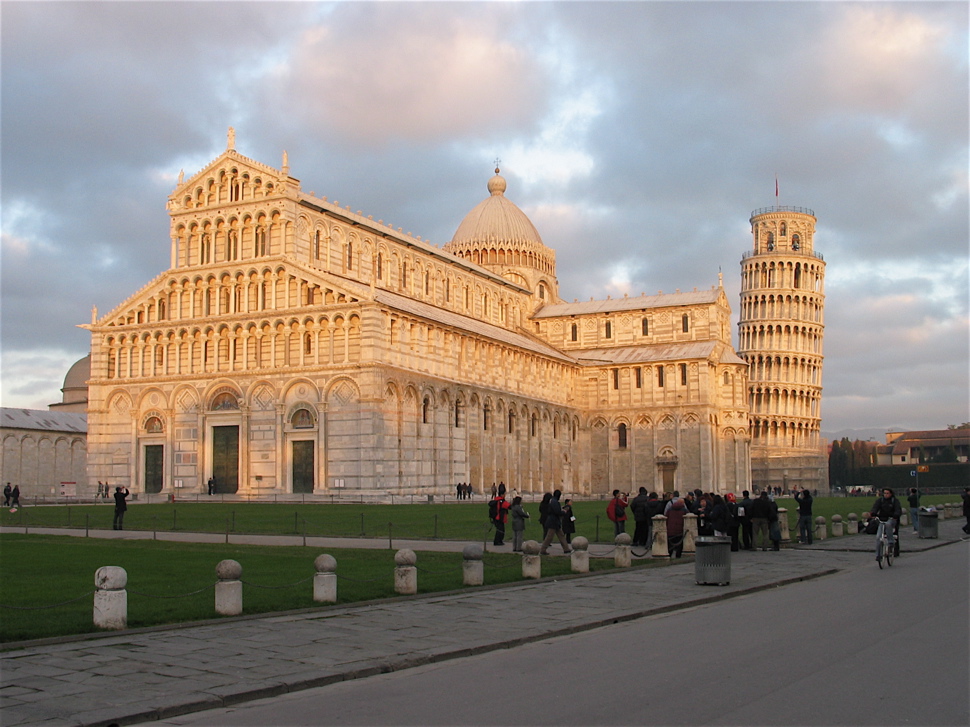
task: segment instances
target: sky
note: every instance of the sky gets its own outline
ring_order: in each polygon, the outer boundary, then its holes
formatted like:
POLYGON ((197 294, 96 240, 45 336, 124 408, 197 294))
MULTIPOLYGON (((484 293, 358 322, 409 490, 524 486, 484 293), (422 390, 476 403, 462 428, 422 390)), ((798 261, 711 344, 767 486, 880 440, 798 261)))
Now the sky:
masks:
POLYGON ((561 297, 567 300, 710 288, 721 273, 737 322, 741 255, 752 246, 749 217, 754 209, 779 204, 811 208, 818 218, 814 249, 826 259, 822 431, 941 428, 970 420, 970 217, 968 181, 968 4, 964 2, 342 2, 3 2, 0 6, 0 275, 0 402, 6 406, 44 409, 57 400, 69 366, 88 352, 92 306, 103 316, 170 265, 168 202, 182 169, 189 178, 223 151, 232 125, 239 153, 279 169, 284 151, 303 188, 442 245, 449 241, 466 213, 485 198, 496 158, 508 183, 506 196, 525 211, 556 255, 561 297))

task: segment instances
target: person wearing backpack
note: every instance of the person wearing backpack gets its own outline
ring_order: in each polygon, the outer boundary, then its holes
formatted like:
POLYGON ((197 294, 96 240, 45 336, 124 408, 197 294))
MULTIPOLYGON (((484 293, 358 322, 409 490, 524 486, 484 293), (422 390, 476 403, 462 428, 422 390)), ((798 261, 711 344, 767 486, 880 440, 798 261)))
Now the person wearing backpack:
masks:
POLYGON ((540 552, 541 555, 548 555, 548 548, 552 541, 553 537, 557 537, 562 547, 564 554, 570 554, 572 551, 563 531, 562 526, 563 511, 560 502, 561 490, 555 489, 549 502, 549 506, 545 521, 547 528, 546 533, 541 545, 540 552))
POLYGON ((614 535, 618 535, 625 532, 625 523, 627 519, 626 510, 628 503, 624 493, 620 493, 618 489, 613 490, 613 497, 607 507, 607 515, 610 520, 614 522, 615 530, 614 535))
POLYGON ((498 546, 504 545, 505 527, 511 505, 506 501, 505 496, 506 490, 504 484, 498 488, 495 498, 489 502, 489 516, 495 528, 495 535, 493 541, 493 545, 498 546))

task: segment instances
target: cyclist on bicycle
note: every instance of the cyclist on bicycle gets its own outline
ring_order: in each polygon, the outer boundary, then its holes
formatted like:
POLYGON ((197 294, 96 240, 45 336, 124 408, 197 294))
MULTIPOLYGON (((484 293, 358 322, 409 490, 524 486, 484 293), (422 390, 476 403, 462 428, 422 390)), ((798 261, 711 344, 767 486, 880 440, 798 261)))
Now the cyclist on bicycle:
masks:
MULTIPOLYGON (((888 526, 886 534, 889 549, 894 549, 896 530, 902 511, 901 504, 894 494, 893 490, 889 488, 884 488, 881 496, 875 502, 870 511, 870 517, 875 518, 879 521, 876 537, 877 543, 882 537, 888 526)), ((879 560, 878 549, 877 545, 877 560, 879 560)))

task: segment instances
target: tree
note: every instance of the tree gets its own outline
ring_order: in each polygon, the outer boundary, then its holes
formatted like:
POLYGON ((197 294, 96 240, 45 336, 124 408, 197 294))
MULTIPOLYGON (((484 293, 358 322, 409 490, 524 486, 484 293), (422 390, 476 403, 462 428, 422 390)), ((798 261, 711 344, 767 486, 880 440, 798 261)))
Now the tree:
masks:
POLYGON ((950 430, 955 430, 970 429, 970 422, 966 422, 958 425, 951 424, 946 427, 950 430))

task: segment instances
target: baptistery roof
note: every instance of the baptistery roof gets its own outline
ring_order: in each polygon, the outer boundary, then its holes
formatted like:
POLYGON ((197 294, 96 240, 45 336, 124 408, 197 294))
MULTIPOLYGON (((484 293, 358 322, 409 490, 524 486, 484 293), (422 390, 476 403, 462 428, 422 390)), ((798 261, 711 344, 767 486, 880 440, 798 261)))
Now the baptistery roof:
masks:
POLYGON ((501 176, 497 167, 495 173, 488 183, 489 196, 468 213, 460 224, 449 245, 474 245, 504 243, 525 244, 543 244, 538 231, 522 210, 504 196, 507 186, 506 180, 501 176))

